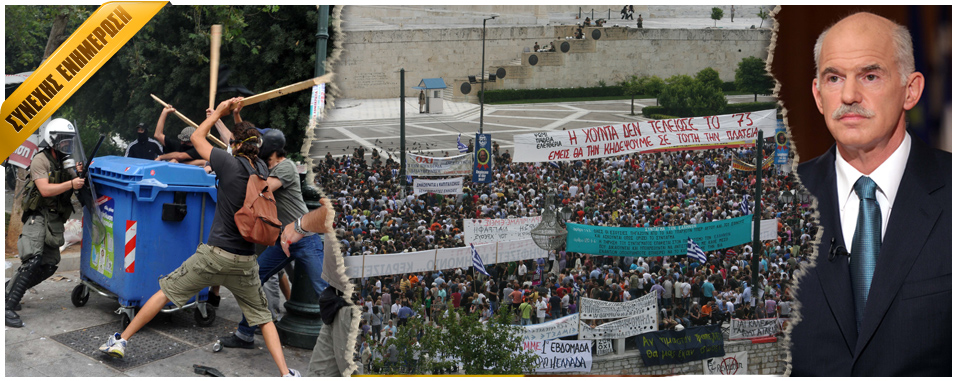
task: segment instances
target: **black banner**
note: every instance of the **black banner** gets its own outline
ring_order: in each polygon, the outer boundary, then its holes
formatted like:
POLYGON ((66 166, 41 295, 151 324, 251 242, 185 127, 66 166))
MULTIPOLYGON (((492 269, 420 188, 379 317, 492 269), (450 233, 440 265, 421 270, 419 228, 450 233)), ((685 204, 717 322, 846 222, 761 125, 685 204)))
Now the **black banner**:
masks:
POLYGON ((645 366, 686 363, 687 362, 725 355, 722 332, 719 325, 710 325, 690 328, 680 331, 665 330, 646 333, 636 337, 638 347, 645 366))

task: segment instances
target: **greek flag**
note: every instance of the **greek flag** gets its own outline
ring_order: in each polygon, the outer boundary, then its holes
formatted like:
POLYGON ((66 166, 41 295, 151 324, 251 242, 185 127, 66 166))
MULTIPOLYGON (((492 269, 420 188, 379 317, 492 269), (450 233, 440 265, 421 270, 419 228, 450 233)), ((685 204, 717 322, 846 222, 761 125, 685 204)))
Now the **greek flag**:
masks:
POLYGON ((484 275, 489 277, 489 275, 485 269, 484 265, 481 258, 478 253, 473 244, 470 243, 471 250, 472 254, 472 260, 475 270, 484 275))
POLYGON ((740 203, 740 207, 742 214, 743 215, 747 215, 751 214, 751 205, 749 201, 749 195, 744 195, 744 200, 740 203))
POLYGON ((706 262, 706 258, 705 254, 701 248, 689 237, 688 240, 687 256, 692 259, 696 259, 701 262, 706 262))
POLYGON ((466 153, 468 149, 468 147, 466 145, 461 142, 461 134, 459 134, 457 140, 457 147, 459 152, 462 153, 466 153))

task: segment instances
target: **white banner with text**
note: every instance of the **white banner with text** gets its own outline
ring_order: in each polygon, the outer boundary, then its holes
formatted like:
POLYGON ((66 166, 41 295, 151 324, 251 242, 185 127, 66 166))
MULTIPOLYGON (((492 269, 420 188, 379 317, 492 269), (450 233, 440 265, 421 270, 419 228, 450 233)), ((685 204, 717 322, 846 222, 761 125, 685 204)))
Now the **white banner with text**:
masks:
MULTIPOLYGON (((460 268, 467 269, 473 265, 470 247, 453 248, 393 254, 352 255, 344 258, 347 277, 352 278, 381 276, 460 268)), ((547 252, 540 248, 530 238, 525 240, 503 242, 480 245, 476 244, 475 247, 485 265, 523 260, 542 258, 547 256, 547 252)))
POLYGON ((756 139, 758 130, 764 131, 764 137, 772 137, 777 127, 776 110, 763 110, 753 112, 675 119, 640 121, 617 125, 598 126, 571 130, 553 131, 515 135, 514 162, 534 162, 584 160, 657 150, 678 148, 703 149, 731 144, 752 142, 756 139))
POLYGON ((407 157, 406 164, 406 174, 412 176, 434 177, 443 176, 472 176, 473 154, 465 154, 448 157, 432 157, 406 153, 407 157))
POLYGON ((574 336, 579 334, 579 314, 575 313, 561 318, 538 324, 522 326, 517 326, 525 331, 519 333, 525 341, 536 341, 553 340, 569 336, 574 336))
POLYGON ((450 179, 430 180, 418 178, 414 179, 413 186, 414 195, 418 196, 419 195, 428 193, 432 193, 444 195, 457 195, 463 193, 463 178, 450 179))
POLYGON ((658 327, 658 315, 656 310, 651 310, 639 314, 592 327, 583 323, 580 328, 579 339, 621 339, 639 335, 648 332, 656 331, 658 327))
POLYGON ((702 360, 704 375, 746 375, 748 367, 748 351, 740 351, 742 352, 729 353, 724 356, 711 358, 702 360))
POLYGON ((655 293, 649 293, 639 298, 624 302, 609 302, 585 297, 581 298, 581 319, 606 319, 626 317, 657 310, 657 298, 655 293))
POLYGON ((503 219, 464 219, 463 223, 464 231, 464 242, 466 245, 473 244, 477 245, 498 242, 521 240, 531 238, 530 231, 541 223, 541 216, 503 219))
POLYGON ((589 340, 571 340, 567 341, 559 340, 523 341, 523 348, 528 351, 535 353, 538 357, 535 362, 534 372, 540 373, 549 372, 590 372, 592 364, 592 355, 591 350, 592 342, 589 340))
POLYGON ((767 319, 743 320, 733 319, 731 321, 729 340, 741 340, 768 337, 774 336, 778 331, 779 326, 777 318, 771 318, 767 319))

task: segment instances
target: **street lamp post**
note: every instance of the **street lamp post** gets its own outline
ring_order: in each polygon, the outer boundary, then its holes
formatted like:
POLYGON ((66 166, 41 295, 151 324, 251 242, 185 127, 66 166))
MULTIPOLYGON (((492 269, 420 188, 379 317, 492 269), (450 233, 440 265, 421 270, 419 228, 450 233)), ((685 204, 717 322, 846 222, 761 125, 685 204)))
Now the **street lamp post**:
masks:
MULTIPOLYGON (((287 312, 286 316, 275 325, 283 344, 304 349, 313 348, 320 331, 322 324, 319 302, 319 296, 313 288, 313 283, 303 265, 299 265, 297 260, 297 266, 291 275, 292 283, 290 299, 284 305, 287 312)), ((329 5, 320 5, 318 9, 315 75, 317 77, 325 73, 326 55, 329 32, 329 5)), ((303 196, 309 209, 319 208, 319 192, 312 186, 314 177, 310 169, 301 185, 303 196)))
POLYGON ((496 15, 491 16, 491 17, 483 19, 482 47, 482 63, 480 71, 480 81, 481 85, 480 94, 480 129, 479 133, 484 133, 483 126, 484 128, 484 90, 485 76, 484 72, 485 68, 485 51, 486 29, 486 22, 489 20, 494 19, 498 16, 496 15))

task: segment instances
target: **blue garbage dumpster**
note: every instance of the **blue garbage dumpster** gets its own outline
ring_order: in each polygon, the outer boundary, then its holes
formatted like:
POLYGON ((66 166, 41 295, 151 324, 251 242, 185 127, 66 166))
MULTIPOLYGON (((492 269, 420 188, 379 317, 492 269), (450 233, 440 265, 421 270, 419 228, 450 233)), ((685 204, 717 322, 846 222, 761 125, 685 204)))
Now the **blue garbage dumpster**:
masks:
MULTIPOLYGON (((159 288, 158 279, 174 270, 194 253, 199 244, 207 241, 214 216, 216 198, 215 177, 196 166, 115 156, 94 158, 89 168, 95 194, 96 216, 84 211, 81 257, 81 284, 73 291, 72 300, 77 307, 86 304, 90 289, 104 296, 117 298, 124 327, 132 320, 136 309, 142 306, 159 288)), ((216 316, 212 308, 206 309, 207 288, 189 301, 185 308, 197 307, 196 320, 201 325, 210 325, 216 316)), ((163 311, 169 312, 177 310, 171 302, 163 311)))

